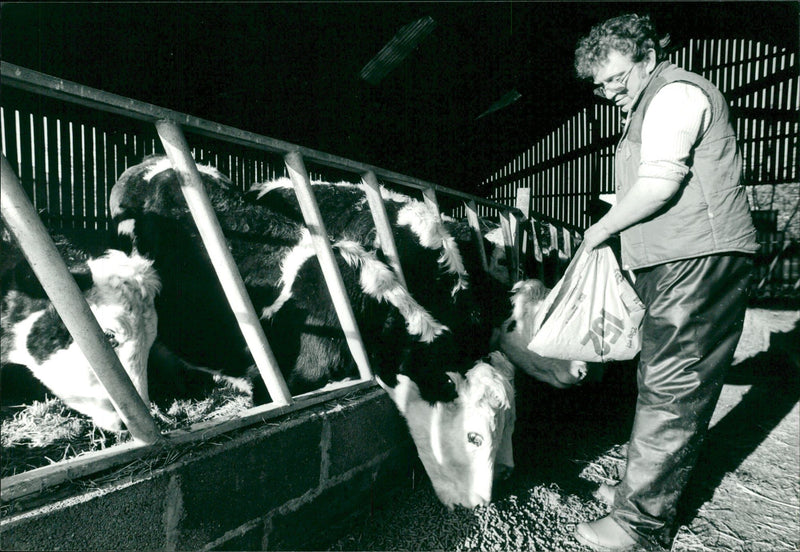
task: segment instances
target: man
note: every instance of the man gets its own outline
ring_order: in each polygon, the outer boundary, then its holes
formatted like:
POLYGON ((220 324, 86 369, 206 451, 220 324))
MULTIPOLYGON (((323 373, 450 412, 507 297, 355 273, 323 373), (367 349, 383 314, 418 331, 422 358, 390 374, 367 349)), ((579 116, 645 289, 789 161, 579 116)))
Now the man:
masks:
POLYGON ((740 182, 741 162, 725 99, 712 83, 665 60, 663 50, 669 38, 659 39, 649 18, 631 14, 613 18, 594 27, 579 43, 575 54, 578 77, 594 79, 597 94, 615 103, 628 116, 615 155, 616 205, 583 235, 589 251, 619 232, 623 268, 635 272, 635 288, 648 309, 642 327, 642 347, 637 374, 638 396, 625 476, 616 487, 602 486, 598 492, 612 507, 610 515, 576 527, 576 539, 595 550, 630 550, 671 545, 675 530, 676 505, 694 466, 742 329, 753 254, 758 247, 744 189, 740 182))

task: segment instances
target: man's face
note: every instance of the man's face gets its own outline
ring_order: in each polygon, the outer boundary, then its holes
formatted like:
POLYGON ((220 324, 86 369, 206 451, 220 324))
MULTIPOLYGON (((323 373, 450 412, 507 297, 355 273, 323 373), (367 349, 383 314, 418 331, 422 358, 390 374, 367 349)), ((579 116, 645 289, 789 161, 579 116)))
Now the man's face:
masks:
POLYGON ((654 52, 650 51, 645 59, 635 64, 629 55, 624 55, 612 49, 609 53, 607 60, 599 66, 594 75, 594 82, 604 97, 616 104, 624 112, 628 112, 634 100, 645 84, 647 76, 654 66, 654 52))

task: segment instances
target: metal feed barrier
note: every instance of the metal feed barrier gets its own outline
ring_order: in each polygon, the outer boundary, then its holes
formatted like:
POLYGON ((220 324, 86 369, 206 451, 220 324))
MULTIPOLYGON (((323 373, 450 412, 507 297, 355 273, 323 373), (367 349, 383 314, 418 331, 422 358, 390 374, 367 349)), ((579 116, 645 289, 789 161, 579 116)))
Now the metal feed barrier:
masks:
POLYGON ((52 485, 109 469, 169 446, 207 439, 224 432, 259 423, 375 384, 363 342, 311 186, 305 161, 358 175, 364 185, 382 249, 403 283, 403 272, 379 188, 379 180, 421 191, 424 201, 439 212, 437 194, 444 194, 462 200, 477 243, 484 269, 488 267, 478 215, 477 205, 498 209, 507 250, 510 254, 509 270, 512 282, 517 281, 522 213, 518 209, 398 173, 288 143, 77 84, 8 63, 1 62, 2 85, 156 125, 155 128, 181 184, 181 188, 206 249, 258 369, 272 398, 272 403, 253 408, 235 419, 197 423, 186 430, 176 430, 161 434, 95 320, 6 157, 2 159, 2 216, 62 318, 102 384, 135 440, 1 480, 0 499, 5 502, 40 491, 52 485), (357 382, 343 382, 319 391, 291 397, 223 235, 184 135, 184 130, 228 143, 282 155, 296 193, 344 334, 361 376, 357 382))

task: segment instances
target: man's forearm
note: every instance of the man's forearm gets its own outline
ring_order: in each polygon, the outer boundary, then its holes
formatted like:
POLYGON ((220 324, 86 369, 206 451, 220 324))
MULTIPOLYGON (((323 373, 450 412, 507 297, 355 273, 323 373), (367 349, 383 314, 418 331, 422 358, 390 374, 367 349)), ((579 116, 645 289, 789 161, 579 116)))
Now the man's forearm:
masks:
POLYGON ((609 235, 616 234, 654 214, 669 202, 672 197, 676 194, 680 187, 680 183, 665 179, 653 178, 639 178, 629 192, 620 200, 609 211, 597 224, 605 228, 609 235))

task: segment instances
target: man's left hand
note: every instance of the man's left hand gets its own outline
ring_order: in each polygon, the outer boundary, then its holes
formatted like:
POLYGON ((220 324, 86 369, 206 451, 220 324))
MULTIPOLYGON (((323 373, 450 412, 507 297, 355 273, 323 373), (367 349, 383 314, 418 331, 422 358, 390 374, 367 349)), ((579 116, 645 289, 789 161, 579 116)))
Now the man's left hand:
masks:
POLYGON ((586 251, 589 252, 601 245, 611 237, 611 235, 602 221, 601 221, 589 227, 583 234, 583 243, 586 251))

